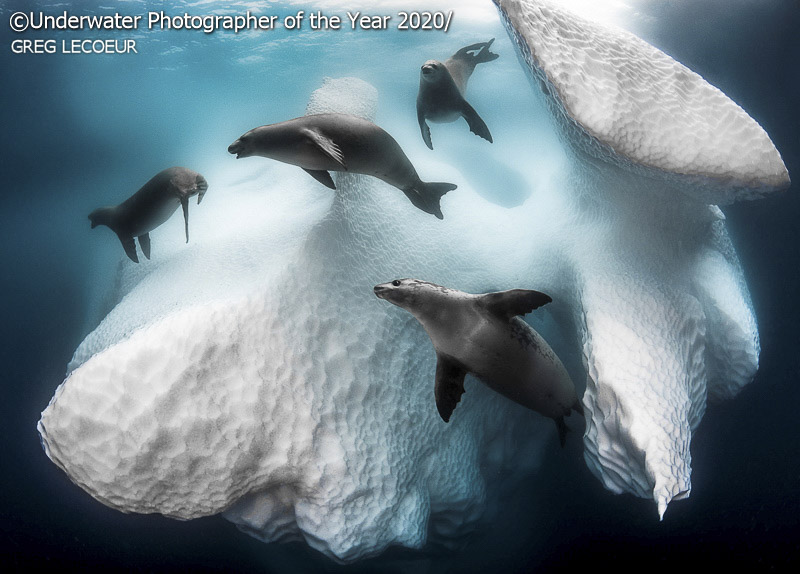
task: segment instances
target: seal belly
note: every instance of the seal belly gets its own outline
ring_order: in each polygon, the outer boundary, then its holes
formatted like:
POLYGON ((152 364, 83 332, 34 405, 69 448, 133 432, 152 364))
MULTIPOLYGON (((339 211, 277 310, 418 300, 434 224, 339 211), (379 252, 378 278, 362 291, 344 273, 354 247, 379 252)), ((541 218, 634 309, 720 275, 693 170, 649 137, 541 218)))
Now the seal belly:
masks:
POLYGON ((128 227, 131 236, 139 236, 149 232, 156 228, 168 220, 180 205, 180 199, 176 197, 164 197, 154 205, 151 206, 147 213, 141 213, 136 217, 132 217, 128 227))
POLYGON ((415 186, 419 181, 419 176, 400 146, 392 136, 376 126, 371 126, 356 136, 349 138, 345 144, 341 146, 348 166, 348 170, 373 176, 400 189, 405 189, 415 186))
POLYGON ((556 418, 568 415, 577 398, 573 384, 564 366, 546 342, 539 334, 520 319, 514 317, 510 323, 500 328, 495 325, 475 343, 481 347, 479 352, 473 352, 473 357, 485 357, 475 367, 474 374, 492 389, 512 400, 545 416, 556 418))
POLYGON ((455 111, 451 108, 432 108, 427 111, 426 116, 427 119, 435 123, 452 123, 459 119, 462 115, 459 111, 455 111))
POLYGON ((450 123, 458 120, 461 116, 460 104, 464 98, 451 78, 447 77, 435 85, 421 84, 417 105, 424 111, 425 118, 435 123, 450 123))

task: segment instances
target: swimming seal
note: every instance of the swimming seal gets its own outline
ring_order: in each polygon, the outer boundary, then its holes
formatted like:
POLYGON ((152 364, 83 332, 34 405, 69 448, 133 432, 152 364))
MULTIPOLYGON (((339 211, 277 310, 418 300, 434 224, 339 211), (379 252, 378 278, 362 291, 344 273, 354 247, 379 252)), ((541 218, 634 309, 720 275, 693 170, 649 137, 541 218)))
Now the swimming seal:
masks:
POLYGON ((260 156, 299 166, 322 184, 332 189, 337 189, 329 171, 344 171, 374 176, 401 190, 416 207, 441 219, 440 199, 446 192, 457 188, 455 184, 440 182, 423 182, 399 145, 391 135, 373 123, 353 115, 332 113, 309 115, 253 129, 243 135, 228 147, 228 152, 239 158, 260 156))
POLYGON ((563 419, 573 410, 583 413, 574 385, 560 360, 541 336, 519 317, 551 301, 549 295, 536 291, 519 289, 475 295, 414 279, 402 279, 374 286, 376 296, 407 310, 420 322, 432 341, 437 357, 435 381, 435 396, 437 408, 443 420, 448 422, 463 393, 465 375, 470 372, 495 391, 528 408, 554 419, 563 445, 568 428, 563 419))
POLYGON ((429 149, 433 149, 430 132, 426 119, 436 123, 447 123, 455 121, 460 117, 464 118, 472 132, 488 141, 494 142, 486 124, 464 97, 467 83, 477 64, 492 61, 500 56, 488 50, 495 39, 486 42, 473 44, 460 49, 456 53, 443 63, 436 60, 428 60, 421 68, 419 90, 416 103, 418 120, 422 136, 429 149))
POLYGON ((204 177, 195 171, 182 167, 170 167, 158 173, 128 199, 116 206, 98 208, 89 214, 92 229, 102 224, 108 227, 117 234, 128 257, 134 262, 139 263, 134 238, 138 238, 141 249, 146 258, 150 259, 150 241, 149 232, 163 223, 172 215, 180 204, 183 209, 185 224, 186 243, 189 239, 188 222, 188 199, 197 194, 199 205, 208 188, 208 184, 204 177))

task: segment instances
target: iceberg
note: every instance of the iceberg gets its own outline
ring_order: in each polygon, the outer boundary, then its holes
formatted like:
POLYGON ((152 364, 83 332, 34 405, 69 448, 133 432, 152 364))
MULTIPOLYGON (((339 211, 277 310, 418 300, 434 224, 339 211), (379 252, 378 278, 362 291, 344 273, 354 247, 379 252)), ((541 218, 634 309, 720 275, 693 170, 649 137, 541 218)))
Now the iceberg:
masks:
MULTIPOLYGON (((214 188, 203 203, 217 211, 217 235, 206 236, 201 215, 196 218, 201 239, 159 264, 123 270, 117 305, 77 349, 67 376, 40 419, 39 428, 46 454, 92 497, 122 512, 159 513, 182 520, 221 513, 246 533, 265 541, 302 540, 336 561, 350 562, 378 554, 392 544, 418 549, 429 541, 449 544, 473 530, 497 490, 488 487, 498 476, 523 478, 540 462, 542 449, 554 439, 550 424, 468 379, 469 402, 449 426, 440 420, 433 397, 434 354, 427 336, 405 312, 386 309, 371 291, 375 284, 398 273, 422 275, 477 291, 486 290, 497 280, 480 239, 475 237, 466 214, 478 211, 483 201, 475 194, 447 207, 447 221, 441 222, 413 207, 398 190, 370 176, 338 173, 336 196, 300 171, 275 164, 282 177, 272 199, 292 193, 301 197, 282 209, 266 209, 269 200, 253 181, 269 179, 260 170, 214 188)), ((377 102, 376 89, 360 80, 345 78, 327 81, 311 97, 307 113, 342 112, 373 119, 377 102)), ((267 160, 254 159, 249 165, 263 166, 267 160)))
POLYGON ((661 518, 671 500, 688 497, 691 487, 690 437, 704 414, 707 399, 731 398, 752 379, 758 367, 759 343, 756 321, 741 268, 726 231, 720 205, 785 190, 790 185, 787 169, 767 134, 746 112, 697 74, 630 33, 585 20, 554 3, 542 0, 494 0, 533 84, 540 87, 558 125, 570 159, 563 186, 571 194, 574 212, 565 256, 570 262, 576 323, 582 339, 587 382, 583 401, 587 416, 584 457, 590 469, 608 489, 655 500, 661 518))
MULTIPOLYGON (((509 196, 487 188, 485 175, 459 170, 432 157, 410 157, 418 169, 460 186, 443 198, 444 222, 418 211, 394 188, 371 177, 338 172, 335 194, 293 167, 255 159, 204 169, 210 185, 191 245, 165 246, 148 265, 120 264, 113 308, 80 345, 37 427, 47 456, 94 499, 123 512, 156 513, 183 520, 219 514, 263 542, 301 540, 336 561, 351 562, 379 554, 390 546, 454 545, 479 524, 501 495, 497 476, 510 483, 529 478, 555 440, 552 424, 467 378, 465 396, 449 425, 440 420, 433 399, 434 352, 425 333, 407 312, 383 304, 372 295, 373 285, 400 277, 416 277, 475 293, 515 287, 542 290, 553 297, 549 319, 576 329, 586 375, 584 448, 587 466, 610 491, 653 499, 662 518, 670 501, 687 497, 691 489, 690 441, 709 401, 730 398, 751 381, 758 367, 759 338, 744 275, 718 206, 786 189, 789 175, 768 136, 748 114, 696 74, 629 33, 596 25, 544 0, 495 0, 522 62, 555 120, 567 158, 534 180, 496 158, 490 162, 514 188, 509 196)), ((358 78, 327 79, 311 96, 306 113, 339 112, 375 119, 378 91, 358 78)), ((170 221, 153 233, 170 233, 170 221)))

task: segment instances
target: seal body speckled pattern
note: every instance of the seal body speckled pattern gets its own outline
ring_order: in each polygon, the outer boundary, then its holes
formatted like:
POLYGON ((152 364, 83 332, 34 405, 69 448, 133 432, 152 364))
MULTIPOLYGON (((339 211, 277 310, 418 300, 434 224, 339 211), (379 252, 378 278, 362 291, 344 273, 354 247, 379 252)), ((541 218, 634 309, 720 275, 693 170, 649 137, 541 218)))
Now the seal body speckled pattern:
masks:
POLYGON ((436 123, 449 123, 463 117, 467 122, 471 131, 490 142, 494 141, 485 123, 464 97, 468 81, 478 63, 490 62, 499 56, 489 50, 494 39, 487 42, 469 45, 461 49, 443 63, 435 60, 429 60, 422 66, 420 74, 420 85, 417 100, 417 115, 423 139, 429 148, 433 149, 429 128, 426 119, 436 123))
POLYGON ((344 171, 374 176, 403 191, 416 207, 441 219, 440 198, 446 192, 456 188, 455 184, 423 182, 400 146, 391 135, 370 121, 349 114, 314 114, 256 128, 246 133, 229 146, 228 151, 239 158, 260 156, 299 166, 320 182, 332 189, 337 189, 328 171, 344 171))
POLYGON ((518 403, 555 420, 563 443, 566 426, 563 420, 573 410, 582 412, 574 386, 564 366, 544 339, 533 329, 518 317, 551 301, 550 297, 540 292, 520 289, 479 295, 470 294, 415 279, 403 279, 375 286, 375 295, 411 312, 429 335, 437 354, 436 393, 437 407, 443 419, 448 421, 463 392, 463 378, 470 372, 492 389, 518 403))
POLYGON ((188 199, 197 194, 199 204, 208 188, 208 184, 204 177, 195 171, 182 167, 170 167, 158 173, 128 199, 116 206, 98 208, 89 215, 92 228, 102 224, 110 228, 118 235, 128 257, 133 261, 138 263, 134 237, 139 239, 140 246, 145 257, 150 258, 150 243, 149 232, 165 222, 179 206, 183 207, 185 225, 186 243, 189 239, 188 224, 188 199))

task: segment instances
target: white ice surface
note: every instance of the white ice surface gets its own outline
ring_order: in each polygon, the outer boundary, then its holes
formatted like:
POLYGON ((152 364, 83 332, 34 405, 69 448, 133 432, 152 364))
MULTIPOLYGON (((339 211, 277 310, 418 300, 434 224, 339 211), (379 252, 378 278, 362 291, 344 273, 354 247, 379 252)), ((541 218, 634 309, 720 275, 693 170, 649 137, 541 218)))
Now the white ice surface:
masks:
MULTIPOLYGON (((181 520, 220 513, 250 534, 265 541, 301 539, 337 561, 352 561, 379 553, 391 544, 419 548, 429 539, 447 543, 471 531, 497 489, 487 489, 487 481, 525 476, 538 462, 544 445, 553 445, 552 424, 470 380, 458 411, 449 425, 440 420, 433 399, 434 354, 428 337, 411 316, 373 296, 372 286, 399 276, 418 276, 478 292, 492 289, 497 278, 489 262, 505 249, 501 241, 488 252, 475 232, 473 212, 485 215, 483 225, 501 228, 511 223, 508 210, 487 204, 469 189, 459 189, 460 202, 443 201, 445 222, 415 209, 399 190, 367 176, 337 174, 335 195, 297 168, 285 172, 272 162, 281 177, 251 176, 227 186, 224 173, 206 177, 218 183, 195 212, 193 242, 189 246, 153 237, 160 256, 138 266, 125 263, 118 305, 77 350, 68 376, 43 414, 39 428, 48 455, 81 487, 108 506, 127 512, 158 512, 181 520), (254 181, 276 189, 254 191, 254 181), (298 193, 302 202, 281 199, 298 193), (323 190, 321 198, 304 188, 323 190)), ((312 96, 308 112, 335 111, 373 115, 376 90, 358 79, 330 80, 312 96)), ((446 166, 426 161, 420 171, 445 181, 458 175, 446 166)), ((268 160, 231 160, 238 170, 250 171, 268 160)))
POLYGON ((558 108, 585 137, 575 137, 584 149, 608 159, 632 163, 677 180, 683 191, 708 203, 723 204, 742 199, 751 199, 789 186, 788 173, 775 146, 757 122, 719 90, 692 71, 629 32, 588 21, 572 13, 559 4, 542 0, 494 0, 511 25, 522 57, 552 97, 558 108))
POLYGON ((730 398, 752 379, 758 367, 759 344, 756 322, 740 265, 726 232, 720 209, 707 203, 751 199, 789 186, 788 172, 767 134, 738 106, 696 74, 629 33, 584 20, 552 2, 536 0, 494 0, 535 85, 542 88, 573 157, 564 185, 575 200, 568 255, 573 268, 576 323, 582 338, 587 385, 583 400, 586 410, 585 457, 589 467, 611 491, 653 498, 662 517, 670 501, 687 497, 691 488, 690 438, 705 412, 707 398, 730 398))

